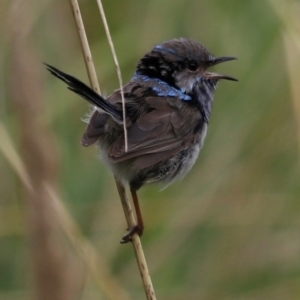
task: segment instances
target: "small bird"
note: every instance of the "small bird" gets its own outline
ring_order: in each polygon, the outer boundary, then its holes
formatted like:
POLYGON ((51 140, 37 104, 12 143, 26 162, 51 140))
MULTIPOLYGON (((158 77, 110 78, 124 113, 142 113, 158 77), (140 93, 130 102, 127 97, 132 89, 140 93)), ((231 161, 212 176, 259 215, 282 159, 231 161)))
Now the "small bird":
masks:
POLYGON ((128 136, 127 151, 125 151, 125 142, 123 126, 123 117, 121 91, 117 90, 111 95, 105 99, 89 87, 74 77, 46 64, 48 70, 55 76, 65 82, 70 90, 76 93, 92 104, 94 108, 81 142, 84 147, 97 143, 100 149, 101 156, 104 162, 118 180, 129 186, 135 208, 137 219, 137 225, 129 230, 122 238, 121 243, 130 242, 133 234, 137 233, 142 236, 144 228, 144 224, 138 201, 137 192, 144 184, 153 183, 161 183, 166 186, 182 178, 190 171, 196 160, 203 145, 211 112, 214 94, 218 81, 222 79, 238 81, 233 77, 207 71, 217 64, 237 59, 233 57, 215 57, 201 44, 191 39, 185 38, 171 40, 157 45, 139 61, 134 76, 123 88, 125 102, 126 118, 125 122, 128 136))

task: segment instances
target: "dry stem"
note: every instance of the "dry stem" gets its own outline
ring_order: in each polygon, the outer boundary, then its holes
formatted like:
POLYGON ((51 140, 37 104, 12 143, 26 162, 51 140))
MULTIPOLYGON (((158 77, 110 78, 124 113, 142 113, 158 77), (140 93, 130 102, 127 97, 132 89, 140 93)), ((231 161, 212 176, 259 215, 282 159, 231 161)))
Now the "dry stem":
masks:
POLYGON ((84 57, 84 61, 86 66, 89 79, 92 87, 97 93, 101 94, 101 93, 95 69, 93 62, 92 55, 89 46, 83 22, 81 15, 79 6, 77 0, 70 0, 70 2, 72 10, 76 25, 77 25, 77 30, 84 57))
MULTIPOLYGON (((155 300, 156 298, 153 286, 150 275, 145 257, 140 239, 137 233, 132 236, 132 242, 136 257, 139 269, 143 283, 147 299, 148 300, 155 300)), ((136 223, 132 209, 129 201, 126 195, 126 192, 123 184, 115 178, 116 183, 119 194, 122 204, 127 223, 129 229, 133 227, 137 224, 136 223)))
MULTIPOLYGON (((81 43, 87 70, 92 87, 94 88, 96 92, 100 91, 92 58, 85 32, 83 22, 81 17, 80 10, 78 5, 77 0, 70 0, 71 5, 73 13, 77 27, 79 36, 81 43)), ((135 233, 132 238, 132 243, 140 272, 144 287, 147 298, 147 300, 156 300, 155 294, 145 258, 143 250, 139 236, 135 233)), ((124 212, 127 222, 129 229, 136 224, 133 212, 130 203, 127 198, 125 190, 123 184, 116 179, 116 183, 122 204, 124 212)), ((109 38, 109 42, 113 49, 112 42, 102 6, 101 2, 97 1, 100 9, 101 14, 107 34, 109 38)), ((123 99, 122 87, 122 83, 120 69, 117 62, 115 52, 112 50, 118 72, 122 97, 123 99)), ((125 112, 124 105, 124 100, 123 103, 123 113, 125 112)), ((125 123, 125 116, 124 121, 125 123)), ((126 129, 125 132, 126 135, 126 129)))
POLYGON ((100 11, 101 17, 103 22, 107 37, 111 50, 115 64, 117 72, 120 88, 122 102, 123 118, 124 141, 125 143, 125 152, 129 151, 128 150, 128 140, 127 135, 126 120, 125 99, 124 100, 123 86, 121 72, 118 61, 117 57, 113 43, 110 33, 105 14, 102 4, 101 0, 96 0, 100 11))

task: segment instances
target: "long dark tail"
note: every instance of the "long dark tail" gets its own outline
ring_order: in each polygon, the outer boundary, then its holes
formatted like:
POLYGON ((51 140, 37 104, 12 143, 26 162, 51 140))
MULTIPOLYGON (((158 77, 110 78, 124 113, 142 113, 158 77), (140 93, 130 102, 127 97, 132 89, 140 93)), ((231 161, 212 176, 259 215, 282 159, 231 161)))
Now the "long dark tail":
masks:
POLYGON ((76 78, 61 71, 52 66, 45 63, 48 71, 53 75, 63 81, 67 84, 69 89, 79 95, 92 104, 96 106, 111 116, 118 121, 122 121, 123 120, 122 116, 122 112, 116 109, 112 104, 107 101, 101 96, 85 84, 76 78))

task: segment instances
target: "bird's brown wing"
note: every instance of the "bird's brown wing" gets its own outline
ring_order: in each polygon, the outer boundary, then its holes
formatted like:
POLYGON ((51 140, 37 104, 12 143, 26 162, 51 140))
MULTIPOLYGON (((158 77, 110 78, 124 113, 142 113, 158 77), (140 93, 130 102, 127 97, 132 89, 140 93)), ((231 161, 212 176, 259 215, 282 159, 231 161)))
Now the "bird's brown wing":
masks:
MULTIPOLYGON (((81 144, 84 146, 89 146, 95 143, 98 139, 103 133, 105 129, 105 125, 108 119, 109 119, 109 115, 99 111, 95 110, 92 114, 89 120, 88 124, 84 133, 81 140, 81 144)), ((120 110, 122 109, 122 104, 121 99, 120 90, 116 90, 115 92, 106 99, 106 101, 113 105, 120 110)), ((123 90, 125 97, 126 103, 128 100, 125 95, 131 95, 135 86, 133 83, 129 83, 124 86, 123 90)), ((145 93, 145 89, 139 86, 140 94, 145 93)))
POLYGON ((137 169, 145 168, 161 161, 166 160, 172 157, 177 153, 194 143, 194 137, 193 130, 199 121, 200 115, 198 111, 191 108, 187 105, 182 104, 181 100, 170 97, 149 97, 144 99, 151 108, 149 112, 139 117, 136 123, 132 124, 128 129, 128 151, 125 152, 124 134, 110 146, 108 153, 109 159, 113 162, 119 162, 134 158, 133 167, 137 169), (186 117, 188 111, 190 117, 186 117))

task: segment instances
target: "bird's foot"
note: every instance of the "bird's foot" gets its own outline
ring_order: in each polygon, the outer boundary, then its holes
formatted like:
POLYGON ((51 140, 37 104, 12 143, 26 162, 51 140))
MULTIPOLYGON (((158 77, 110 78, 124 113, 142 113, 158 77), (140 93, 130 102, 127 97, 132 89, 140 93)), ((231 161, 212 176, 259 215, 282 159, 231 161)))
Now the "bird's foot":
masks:
POLYGON ((125 244, 132 241, 132 237, 134 234, 138 234, 141 237, 143 234, 144 226, 142 226, 138 224, 136 224, 136 225, 129 229, 127 229, 128 231, 122 238, 120 242, 121 244, 125 244))

